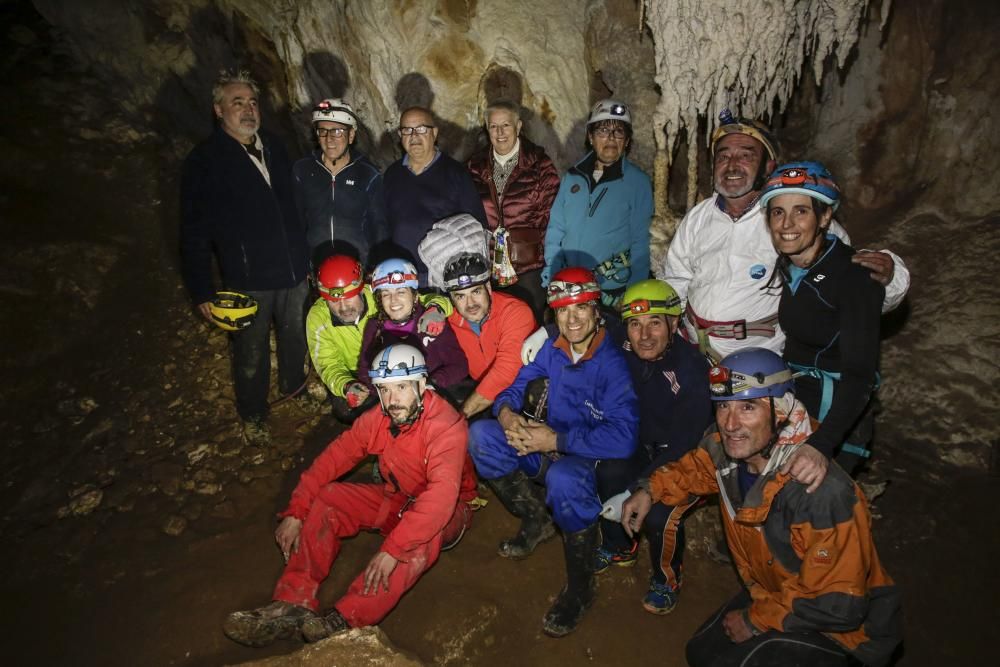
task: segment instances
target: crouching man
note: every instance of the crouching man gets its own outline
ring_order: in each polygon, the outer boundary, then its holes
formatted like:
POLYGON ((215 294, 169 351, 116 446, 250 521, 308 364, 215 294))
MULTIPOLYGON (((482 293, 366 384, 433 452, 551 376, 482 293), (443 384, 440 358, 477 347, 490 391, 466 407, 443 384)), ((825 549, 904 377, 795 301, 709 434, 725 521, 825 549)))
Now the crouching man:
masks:
POLYGON ((235 642, 257 647, 301 633, 307 641, 317 641, 339 630, 376 624, 392 610, 402 596, 437 559, 441 550, 454 546, 471 523, 470 501, 476 497, 476 483, 466 450, 467 422, 443 399, 427 388, 427 368, 421 352, 409 345, 392 345, 377 353, 369 373, 381 404, 381 410, 371 409, 355 421, 351 429, 334 440, 301 477, 274 535, 287 563, 274 591, 272 603, 262 608, 230 614, 224 625, 224 633, 235 642), (338 554, 342 538, 356 535, 360 530, 376 530, 386 537, 378 552, 332 609, 319 616, 316 593, 338 554), (377 455, 384 484, 354 483, 335 481, 368 455, 377 455))
POLYGON ((725 357, 710 373, 710 387, 715 404, 717 432, 707 435, 696 449, 651 474, 648 490, 635 493, 624 503, 622 521, 628 531, 637 531, 654 501, 680 507, 701 496, 718 493, 727 544, 745 588, 704 623, 687 644, 686 657, 690 667, 717 667, 742 664, 779 665, 806 664, 814 666, 885 665, 901 639, 900 596, 892 580, 882 568, 873 542, 869 509, 860 488, 834 463, 818 488, 809 494, 807 485, 792 480, 785 464, 813 431, 805 407, 795 399, 792 374, 778 355, 763 348, 747 348, 725 357))
POLYGON ((500 544, 499 556, 518 560, 529 556, 540 543, 554 536, 556 525, 563 532, 567 582, 543 620, 543 631, 557 638, 573 631, 595 599, 594 553, 600 542, 598 519, 603 504, 597 489, 597 467, 610 461, 629 459, 637 447, 637 403, 626 361, 605 330, 598 308, 601 291, 592 271, 572 266, 557 273, 548 286, 548 305, 555 310, 560 335, 555 341, 547 340, 532 362, 521 369, 512 385, 498 395, 492 409, 497 420, 479 420, 471 425, 469 449, 479 474, 488 482, 509 512, 523 521, 516 536, 500 544), (528 420, 519 413, 532 389, 540 383, 548 388, 535 407, 546 406, 545 423, 528 420))

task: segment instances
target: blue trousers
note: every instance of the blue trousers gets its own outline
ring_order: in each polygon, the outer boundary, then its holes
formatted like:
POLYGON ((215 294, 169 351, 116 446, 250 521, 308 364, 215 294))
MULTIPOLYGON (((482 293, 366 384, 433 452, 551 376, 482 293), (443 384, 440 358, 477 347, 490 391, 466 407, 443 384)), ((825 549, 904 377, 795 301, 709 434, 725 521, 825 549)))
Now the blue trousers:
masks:
POLYGON ((554 522, 565 533, 577 532, 594 524, 600 513, 602 504, 598 495, 595 471, 598 461, 566 454, 553 461, 541 454, 536 453, 520 456, 508 442, 498 420, 484 419, 472 423, 469 428, 469 451, 480 478, 488 480, 499 478, 520 470, 546 488, 546 502, 552 512, 554 522))

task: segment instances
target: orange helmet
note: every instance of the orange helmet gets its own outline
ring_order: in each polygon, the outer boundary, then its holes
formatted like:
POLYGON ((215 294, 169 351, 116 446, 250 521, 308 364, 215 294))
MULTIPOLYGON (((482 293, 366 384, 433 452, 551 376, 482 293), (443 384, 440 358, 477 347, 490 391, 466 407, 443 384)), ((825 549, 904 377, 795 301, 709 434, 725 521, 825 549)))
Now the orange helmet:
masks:
POLYGON ((317 288, 321 296, 328 301, 338 301, 350 298, 360 293, 364 286, 361 264, 354 258, 344 255, 334 255, 324 260, 320 266, 317 275, 317 288))
POLYGON ((601 292, 595 276, 592 271, 581 267, 570 267, 561 270, 554 275, 548 286, 547 295, 548 305, 554 309, 573 304, 600 300, 601 292))

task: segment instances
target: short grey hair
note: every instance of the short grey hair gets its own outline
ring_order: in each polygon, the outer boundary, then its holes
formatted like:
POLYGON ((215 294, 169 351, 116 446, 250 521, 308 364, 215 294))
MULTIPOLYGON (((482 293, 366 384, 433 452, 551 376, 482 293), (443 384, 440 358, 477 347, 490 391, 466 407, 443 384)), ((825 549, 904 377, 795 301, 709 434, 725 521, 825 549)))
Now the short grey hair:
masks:
POLYGON ((213 103, 217 105, 222 103, 224 98, 224 88, 229 85, 236 84, 242 84, 250 87, 254 95, 259 97, 260 93, 259 85, 252 77, 249 71, 244 69, 236 70, 221 70, 212 90, 213 103))
POLYGON ((500 99, 494 101, 488 105, 484 113, 483 118, 484 125, 488 125, 490 115, 496 111, 506 111, 514 115, 515 122, 521 120, 521 115, 522 109, 520 105, 512 101, 504 99, 500 99))

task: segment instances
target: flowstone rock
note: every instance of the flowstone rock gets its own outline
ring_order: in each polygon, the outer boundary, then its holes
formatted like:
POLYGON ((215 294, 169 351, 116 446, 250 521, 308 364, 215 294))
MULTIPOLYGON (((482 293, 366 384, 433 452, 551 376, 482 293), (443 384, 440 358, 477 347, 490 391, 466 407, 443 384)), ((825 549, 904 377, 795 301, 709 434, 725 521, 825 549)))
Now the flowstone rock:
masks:
POLYGON ((240 667, 345 667, 357 665, 378 665, 388 667, 420 667, 423 663, 401 652, 393 646, 381 628, 373 627, 355 628, 328 638, 314 644, 307 645, 299 651, 283 656, 278 656, 250 662, 239 663, 240 667))

